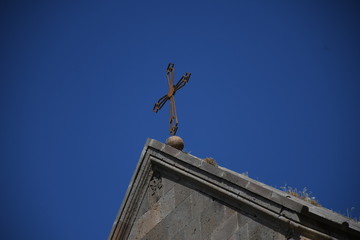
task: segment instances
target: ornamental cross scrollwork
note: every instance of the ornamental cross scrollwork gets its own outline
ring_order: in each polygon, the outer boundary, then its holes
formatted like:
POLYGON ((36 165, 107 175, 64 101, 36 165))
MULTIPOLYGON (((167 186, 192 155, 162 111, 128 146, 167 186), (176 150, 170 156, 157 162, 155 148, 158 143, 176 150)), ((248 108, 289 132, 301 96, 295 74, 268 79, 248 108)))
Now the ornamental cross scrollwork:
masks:
POLYGON ((170 110, 169 127, 170 135, 175 135, 177 131, 178 127, 178 119, 176 111, 175 99, 174 96, 177 91, 186 85, 186 84, 189 80, 191 75, 191 73, 186 72, 186 74, 182 76, 180 80, 174 85, 174 71, 175 71, 173 63, 169 63, 169 64, 166 71, 166 76, 168 83, 169 89, 168 93, 159 99, 155 104, 153 108, 153 111, 157 113, 165 104, 169 99, 170 101, 170 110))

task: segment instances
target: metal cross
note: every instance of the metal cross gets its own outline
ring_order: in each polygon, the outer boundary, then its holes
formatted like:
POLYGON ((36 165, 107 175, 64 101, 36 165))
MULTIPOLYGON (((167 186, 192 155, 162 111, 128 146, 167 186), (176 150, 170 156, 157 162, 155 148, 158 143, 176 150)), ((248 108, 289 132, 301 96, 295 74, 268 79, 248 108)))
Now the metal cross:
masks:
POLYGON ((174 83, 174 64, 170 63, 169 64, 166 71, 166 76, 168 81, 169 89, 168 93, 159 99, 155 104, 153 108, 153 111, 157 113, 164 105, 169 99, 170 101, 170 110, 169 127, 170 135, 175 135, 177 131, 178 127, 178 120, 176 110, 174 94, 180 89, 185 86, 185 85, 189 80, 191 75, 192 74, 187 72, 185 75, 184 74, 175 86, 174 83))

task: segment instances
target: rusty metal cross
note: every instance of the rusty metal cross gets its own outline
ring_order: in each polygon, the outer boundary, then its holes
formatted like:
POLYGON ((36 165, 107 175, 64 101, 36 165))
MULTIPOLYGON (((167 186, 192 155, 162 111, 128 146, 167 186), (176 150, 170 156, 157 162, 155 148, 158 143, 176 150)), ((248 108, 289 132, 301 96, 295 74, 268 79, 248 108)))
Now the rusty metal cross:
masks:
POLYGON ((169 127, 170 135, 175 135, 177 131, 178 127, 178 119, 176 111, 175 99, 174 96, 176 92, 180 89, 185 86, 185 85, 189 80, 191 75, 192 74, 187 72, 185 75, 184 74, 175 86, 174 83, 174 64, 170 63, 169 64, 166 71, 166 76, 168 81, 169 89, 168 93, 159 99, 155 104, 153 108, 153 111, 157 113, 164 105, 169 99, 170 101, 170 110, 169 127))

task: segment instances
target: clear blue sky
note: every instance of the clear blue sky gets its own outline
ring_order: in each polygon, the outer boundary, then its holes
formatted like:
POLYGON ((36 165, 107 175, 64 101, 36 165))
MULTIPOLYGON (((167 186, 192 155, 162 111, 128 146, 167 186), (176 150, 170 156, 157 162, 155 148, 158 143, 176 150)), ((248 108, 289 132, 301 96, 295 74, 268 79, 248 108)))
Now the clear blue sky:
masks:
POLYGON ((79 1, 1 1, 0 6, 0 133, 1 239, 103 239, 107 238, 144 144, 148 137, 164 142, 168 135, 168 104, 157 114, 152 112, 153 103, 167 92, 165 70, 169 62, 175 62, 175 81, 186 72, 192 72, 190 82, 176 94, 179 123, 178 135, 185 140, 185 150, 198 157, 213 157, 222 166, 241 173, 248 172, 250 177, 275 187, 287 185, 300 189, 307 187, 323 206, 345 214, 347 209, 354 207, 353 216, 360 217, 360 13, 359 1, 125 1, 79 1))

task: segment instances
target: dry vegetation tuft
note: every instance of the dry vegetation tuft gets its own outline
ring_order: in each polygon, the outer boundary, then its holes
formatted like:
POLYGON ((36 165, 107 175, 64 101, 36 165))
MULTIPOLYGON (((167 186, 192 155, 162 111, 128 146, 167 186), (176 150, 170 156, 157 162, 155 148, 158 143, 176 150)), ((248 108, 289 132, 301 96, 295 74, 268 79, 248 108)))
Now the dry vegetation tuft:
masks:
POLYGON ((296 189, 289 186, 288 186, 281 187, 282 190, 290 195, 301 199, 315 206, 317 206, 321 207, 320 203, 314 198, 316 197, 311 196, 311 192, 308 192, 306 187, 301 191, 296 189))
POLYGON ((216 167, 217 165, 218 167, 218 165, 215 159, 210 157, 207 157, 203 159, 204 161, 216 167))

